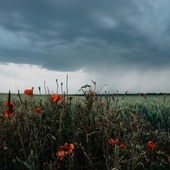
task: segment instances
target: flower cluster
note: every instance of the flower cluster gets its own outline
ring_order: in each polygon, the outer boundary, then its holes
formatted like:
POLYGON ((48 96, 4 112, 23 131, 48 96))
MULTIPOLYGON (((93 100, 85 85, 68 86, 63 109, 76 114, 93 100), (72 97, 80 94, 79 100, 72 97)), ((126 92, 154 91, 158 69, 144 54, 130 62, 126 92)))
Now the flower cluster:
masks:
POLYGON ((116 140, 111 138, 108 140, 109 144, 114 145, 116 145, 118 142, 116 138, 116 140))
MULTIPOLYGON (((54 102, 62 101, 62 96, 59 95, 54 93, 54 95, 53 93, 50 97, 52 101, 52 102, 56 103, 54 102)), ((29 96, 33 95, 33 88, 31 89, 26 89, 24 90, 24 94, 29 96)), ((33 109, 35 110, 34 111, 35 113, 39 113, 40 115, 41 111, 41 108, 37 107, 33 109)))
POLYGON ((74 149, 74 145, 72 144, 65 143, 63 147, 62 145, 59 150, 56 154, 57 157, 58 155, 59 159, 59 160, 63 160, 64 156, 67 155, 68 155, 72 153, 74 149))
MULTIPOLYGON (((109 144, 113 145, 117 145, 118 141, 118 139, 113 139, 111 138, 108 140, 109 144)), ((124 149, 125 148, 125 144, 121 143, 119 147, 122 149, 124 149)))
MULTIPOLYGON (((148 151, 152 151, 155 147, 155 143, 153 141, 149 141, 147 144, 147 149, 148 151)), ((111 138, 108 140, 109 144, 113 145, 117 145, 118 141, 117 139, 113 139, 111 138)), ((125 144, 122 143, 122 145, 121 143, 119 147, 122 149, 126 148, 125 147, 125 144)))

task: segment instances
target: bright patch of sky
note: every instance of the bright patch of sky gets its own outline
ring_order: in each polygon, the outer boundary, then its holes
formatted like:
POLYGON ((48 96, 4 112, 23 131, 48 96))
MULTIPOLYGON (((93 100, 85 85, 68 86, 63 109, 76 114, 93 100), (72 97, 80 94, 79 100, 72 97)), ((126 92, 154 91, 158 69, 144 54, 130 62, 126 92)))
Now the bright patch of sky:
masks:
POLYGON ((44 85, 49 88, 50 92, 50 93, 55 92, 57 91, 56 78, 58 81, 58 86, 59 84, 58 92, 61 93, 61 83, 63 83, 63 91, 67 92, 66 91, 66 86, 67 76, 68 74, 68 84, 69 92, 73 94, 76 94, 81 87, 82 86, 89 82, 90 80, 88 76, 83 70, 79 70, 74 72, 61 72, 50 70, 45 69, 40 67, 36 65, 20 64, 6 63, 8 64, 0 64, 0 78, 2 83, 0 83, 0 92, 4 92, 8 93, 9 89, 12 93, 17 93, 19 89, 20 93, 23 93, 25 89, 29 89, 33 87, 34 87, 34 91, 35 93, 39 93, 39 92, 38 88, 41 87, 41 92, 45 94, 45 90, 44 85))
POLYGON ((154 70, 142 71, 126 69, 122 69, 120 72, 118 69, 110 69, 106 70, 101 68, 96 74, 96 70, 92 71, 88 74, 82 70, 71 72, 61 72, 52 70, 48 70, 37 65, 19 64, 8 63, 6 64, 0 64, 0 77, 1 81, 0 86, 1 92, 8 92, 9 90, 13 93, 17 93, 18 89, 22 94, 25 89, 29 89, 34 87, 34 93, 39 93, 38 87, 41 87, 41 92, 45 93, 44 83, 50 89, 50 93, 57 92, 56 78, 58 81, 58 86, 59 84, 58 92, 62 94, 61 87, 61 83, 63 83, 63 91, 67 92, 66 91, 66 87, 67 77, 68 74, 68 88, 70 94, 81 94, 78 91, 81 87, 87 84, 91 85, 93 89, 94 87, 93 81, 96 82, 97 87, 96 92, 102 93, 106 92, 111 93, 116 93, 117 89, 121 93, 128 91, 129 93, 148 92, 169 92, 170 83, 167 78, 169 75, 169 70, 156 71, 154 70))

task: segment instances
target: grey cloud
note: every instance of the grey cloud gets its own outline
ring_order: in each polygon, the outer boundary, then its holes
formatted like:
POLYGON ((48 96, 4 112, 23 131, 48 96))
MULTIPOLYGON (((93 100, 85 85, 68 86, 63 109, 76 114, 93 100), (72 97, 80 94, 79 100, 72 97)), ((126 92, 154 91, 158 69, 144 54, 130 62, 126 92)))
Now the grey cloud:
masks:
POLYGON ((168 67, 170 65, 169 54, 169 30, 168 6, 170 3, 167 1, 146 1, 134 0, 130 1, 124 0, 88 0, 84 1, 74 0, 71 1, 67 0, 36 0, 38 1, 31 0, 29 1, 17 0, 12 4, 10 0, 0 1, 0 31, 0 38, 4 37, 4 31, 7 40, 3 39, 0 43, 0 58, 2 62, 10 62, 36 64, 50 69, 63 70, 61 71, 75 70, 83 68, 88 70, 103 66, 107 68, 119 65, 133 66, 140 68, 168 67))

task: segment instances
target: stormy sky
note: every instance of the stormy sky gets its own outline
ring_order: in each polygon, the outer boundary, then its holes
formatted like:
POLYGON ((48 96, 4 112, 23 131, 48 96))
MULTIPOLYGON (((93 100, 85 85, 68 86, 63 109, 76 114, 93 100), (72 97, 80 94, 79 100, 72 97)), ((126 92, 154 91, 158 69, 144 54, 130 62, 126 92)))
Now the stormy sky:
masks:
POLYGON ((73 0, 0 0, 0 7, 0 92, 7 92, 9 89, 16 93, 17 89, 23 90, 27 88, 43 86, 44 80, 54 92, 56 87, 55 82, 56 78, 61 82, 66 82, 66 76, 68 73, 69 81, 69 87, 70 93, 76 93, 82 85, 91 83, 91 80, 96 81, 99 89, 104 86, 104 91, 113 92, 117 90, 121 92, 129 91, 130 93, 137 92, 170 92, 170 79, 169 81, 170 70, 170 9, 169 11, 170 1, 168 0, 73 0))

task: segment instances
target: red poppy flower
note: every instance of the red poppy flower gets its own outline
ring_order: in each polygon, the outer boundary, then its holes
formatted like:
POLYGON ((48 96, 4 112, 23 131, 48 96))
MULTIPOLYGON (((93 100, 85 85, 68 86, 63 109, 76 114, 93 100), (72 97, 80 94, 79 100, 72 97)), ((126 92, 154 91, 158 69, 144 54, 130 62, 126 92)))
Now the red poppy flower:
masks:
POLYGON ((32 95, 33 93, 33 89, 26 89, 24 92, 25 95, 32 95))
POLYGON ((72 144, 65 143, 63 147, 62 145, 59 150, 56 154, 57 157, 58 155, 59 159, 59 160, 63 160, 64 156, 68 154, 71 154, 74 149, 74 145, 72 144))
POLYGON ((60 149, 56 154, 56 155, 60 158, 58 159, 62 161, 64 157, 65 153, 66 152, 60 149))
POLYGON ((10 110, 5 111, 5 117, 11 117, 13 113, 13 110, 10 109, 10 110))
POLYGON ((4 103, 4 107, 8 108, 9 107, 13 107, 14 105, 14 103, 6 101, 4 103))
POLYGON ((120 144, 120 148, 123 149, 125 148, 125 144, 120 144))
POLYGON ((117 140, 115 140, 111 138, 108 140, 109 144, 114 145, 118 144, 117 143, 117 140))
POLYGON ((40 115, 41 111, 41 108, 37 107, 35 109, 34 107, 34 112, 37 113, 39 113, 40 115))
POLYGON ((6 108, 5 115, 7 117, 11 117, 13 112, 14 103, 6 101, 4 103, 4 107, 6 108))
POLYGON ((62 97, 56 94, 52 94, 51 96, 51 100, 54 102, 57 102, 62 100, 62 97))
POLYGON ((154 149, 155 145, 153 141, 149 141, 147 145, 148 152, 149 151, 150 151, 154 149))

